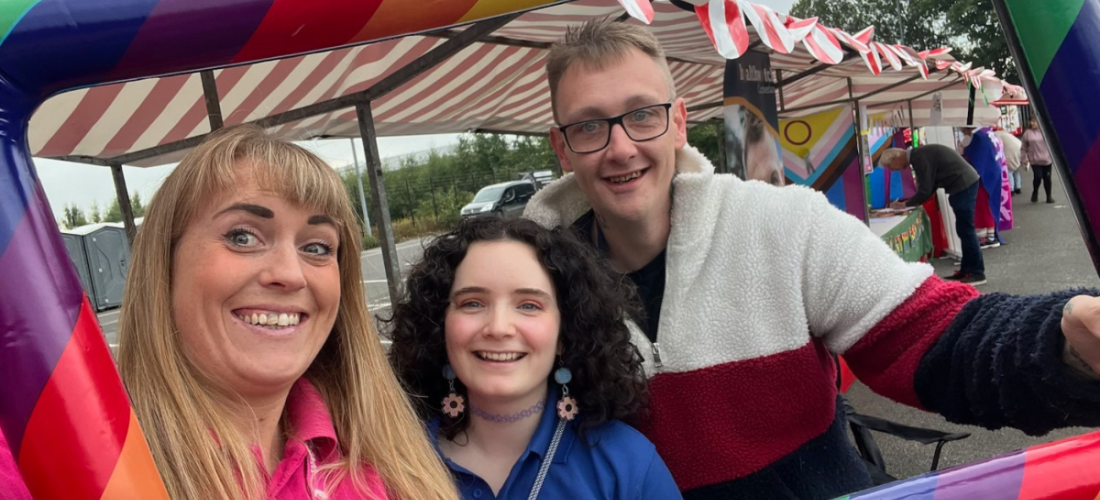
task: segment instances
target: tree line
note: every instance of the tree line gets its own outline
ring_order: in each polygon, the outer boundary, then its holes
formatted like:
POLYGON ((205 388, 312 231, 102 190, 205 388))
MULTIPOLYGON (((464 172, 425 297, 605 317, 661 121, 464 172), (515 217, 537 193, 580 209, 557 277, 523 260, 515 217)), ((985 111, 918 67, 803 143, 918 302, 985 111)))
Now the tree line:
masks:
MULTIPOLYGON (((411 221, 431 221, 433 225, 448 226, 458 222, 462 205, 469 203, 478 190, 487 185, 508 180, 517 180, 523 173, 546 170, 557 170, 555 157, 547 136, 509 136, 498 134, 479 133, 460 136, 458 144, 448 152, 431 151, 425 155, 404 157, 396 168, 384 171, 383 178, 391 218, 396 222, 407 219, 411 221)), ((354 168, 347 168, 341 172, 345 187, 362 222, 363 218, 354 168)), ((375 204, 365 169, 360 169, 363 188, 372 213, 375 204)))
MULTIPOLYGON (((101 209, 98 201, 93 201, 88 209, 82 210, 73 203, 68 204, 63 207, 62 218, 59 223, 67 229, 71 229, 90 224, 108 222, 122 222, 123 218, 119 202, 116 197, 107 207, 101 209)), ((138 192, 134 191, 130 197, 134 218, 143 217, 146 209, 138 192)))

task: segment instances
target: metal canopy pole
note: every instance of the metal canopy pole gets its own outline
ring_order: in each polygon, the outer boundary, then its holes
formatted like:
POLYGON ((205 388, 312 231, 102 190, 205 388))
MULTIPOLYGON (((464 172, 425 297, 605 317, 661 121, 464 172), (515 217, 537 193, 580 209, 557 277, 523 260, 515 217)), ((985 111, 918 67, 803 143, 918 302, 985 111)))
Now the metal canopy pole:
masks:
MULTIPOLYGON (((869 149, 871 145, 865 144, 866 140, 863 134, 862 125, 862 115, 859 100, 854 98, 854 88, 851 78, 846 78, 849 96, 852 99, 854 122, 856 134, 856 145, 858 160, 858 167, 865 186, 867 173, 864 167, 863 161, 865 157, 869 158, 873 164, 873 158, 869 149)), ((864 220, 865 224, 869 224, 870 220, 869 211, 869 201, 865 197, 864 204, 864 220)))
POLYGON ((220 103, 220 97, 217 90, 216 81, 212 70, 203 70, 200 74, 205 102, 211 131, 218 130, 224 126, 220 103))
POLYGON ((782 71, 778 69, 775 70, 776 84, 779 100, 779 110, 782 111, 785 107, 785 103, 783 91, 782 78, 782 71))
POLYGON ((914 125, 913 127, 913 102, 911 99, 909 102, 909 130, 913 131, 917 129, 914 125))
POLYGON ((719 164, 717 169, 719 173, 729 173, 728 164, 726 157, 725 128, 724 118, 716 118, 714 123, 716 128, 716 136, 718 147, 718 154, 719 164))
POLYGON ((377 137, 370 102, 356 103, 356 112, 361 136, 363 140, 368 177, 376 209, 374 217, 379 229, 379 241, 382 249, 383 265, 385 269, 391 305, 400 299, 402 286, 399 260, 394 239, 385 188, 383 181, 383 172, 377 144, 377 137))
POLYGON ((128 193, 126 183, 122 169, 122 164, 115 163, 110 165, 118 202, 119 204, 128 241, 131 246, 136 235, 136 225, 134 219, 131 203, 128 193))
POLYGON ((349 138, 351 145, 354 166, 359 195, 364 222, 363 234, 373 236, 371 228, 370 217, 363 186, 361 173, 357 155, 357 149, 353 138, 349 138))
POLYGON ((974 114, 975 92, 976 89, 975 86, 971 85, 969 87, 969 97, 968 102, 967 117, 966 122, 967 126, 973 126, 974 114))

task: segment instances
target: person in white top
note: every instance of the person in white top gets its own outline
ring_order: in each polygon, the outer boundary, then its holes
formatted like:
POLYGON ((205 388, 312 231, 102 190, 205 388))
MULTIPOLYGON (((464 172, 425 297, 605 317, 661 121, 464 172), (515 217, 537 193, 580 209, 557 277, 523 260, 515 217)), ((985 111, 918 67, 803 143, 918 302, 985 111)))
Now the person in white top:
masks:
POLYGON ((1022 142, 1015 136, 1011 133, 998 127, 995 134, 1003 143, 1007 166, 1009 170, 1009 174, 1010 188, 1013 195, 1022 193, 1022 176, 1020 170, 1021 166, 1028 168, 1026 159, 1021 158, 1021 152, 1022 142))

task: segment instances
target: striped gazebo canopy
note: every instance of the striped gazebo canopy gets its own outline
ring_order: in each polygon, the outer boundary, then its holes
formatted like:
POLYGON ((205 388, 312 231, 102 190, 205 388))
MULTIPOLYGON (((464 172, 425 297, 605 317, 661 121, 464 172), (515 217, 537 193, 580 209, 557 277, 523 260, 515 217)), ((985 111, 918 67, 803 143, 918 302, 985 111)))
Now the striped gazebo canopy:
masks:
MULTIPOLYGON (((484 131, 545 134, 553 124, 544 67, 548 45, 562 36, 566 27, 596 17, 625 15, 619 0, 580 0, 526 12, 393 89, 379 89, 386 81, 469 27, 464 27, 217 70, 146 79, 76 90, 50 98, 35 112, 30 124, 30 145, 33 156, 94 163, 151 166, 176 161, 211 128, 211 101, 226 126, 261 120, 278 137, 290 140, 361 135, 353 103, 340 106, 340 99, 377 89, 371 107, 378 136, 412 135, 484 131)), ((819 26, 838 38, 832 57, 810 42, 795 43, 791 49, 757 33, 798 35, 797 20, 772 12, 770 16, 747 16, 747 49, 768 52, 780 85, 781 116, 800 116, 857 100, 873 112, 893 111, 907 126, 911 102, 914 125, 928 125, 933 96, 938 93, 943 106, 942 123, 961 125, 966 120, 970 86, 982 87, 975 100, 975 122, 995 123, 998 113, 989 103, 1000 97, 1001 85, 990 73, 959 64, 944 49, 923 54, 928 75, 912 63, 917 52, 905 47, 873 42, 873 29, 854 35, 819 26)), ((690 121, 698 123, 721 116, 722 86, 726 61, 700 22, 707 6, 695 12, 661 0, 652 4, 654 17, 650 27, 665 47, 678 92, 688 104, 690 121)), ((725 3, 769 13, 765 8, 737 0, 725 3)))

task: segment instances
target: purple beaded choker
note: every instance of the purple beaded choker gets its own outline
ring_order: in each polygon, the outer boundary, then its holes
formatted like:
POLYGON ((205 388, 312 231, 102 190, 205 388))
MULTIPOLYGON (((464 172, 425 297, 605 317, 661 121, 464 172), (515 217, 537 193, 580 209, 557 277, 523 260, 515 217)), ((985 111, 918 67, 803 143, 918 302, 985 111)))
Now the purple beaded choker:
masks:
POLYGON ((510 415, 501 415, 490 413, 475 407, 471 404, 469 407, 472 414, 484 420, 501 423, 510 423, 515 422, 540 413, 545 409, 546 400, 542 400, 529 408, 510 415))

